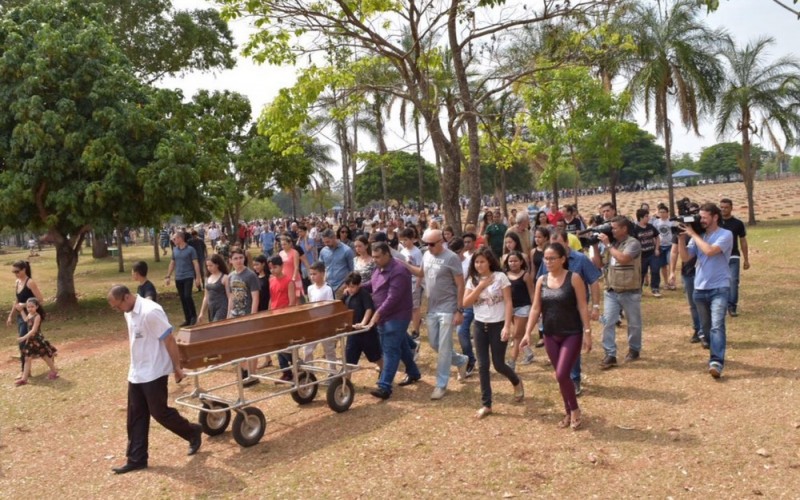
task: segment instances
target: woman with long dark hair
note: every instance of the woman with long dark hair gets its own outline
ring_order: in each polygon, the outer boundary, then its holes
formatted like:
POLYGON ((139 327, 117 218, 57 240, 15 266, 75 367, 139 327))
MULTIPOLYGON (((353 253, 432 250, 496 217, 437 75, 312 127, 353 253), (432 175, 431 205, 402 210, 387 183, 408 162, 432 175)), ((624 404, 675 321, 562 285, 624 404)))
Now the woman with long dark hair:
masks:
POLYGON ((213 254, 206 259, 207 276, 204 296, 200 311, 198 315, 198 322, 208 321, 213 322, 226 319, 228 310, 228 294, 227 290, 228 278, 228 268, 224 258, 218 254, 213 254))
POLYGON ((559 422, 559 428, 571 427, 574 431, 582 426, 581 411, 578 405, 574 385, 570 377, 570 372, 583 348, 587 354, 591 349, 591 327, 586 297, 586 290, 583 279, 579 275, 568 270, 568 256, 567 249, 559 243, 550 243, 545 247, 544 260, 548 273, 537 280, 533 302, 525 335, 521 345, 529 345, 534 322, 541 313, 543 320, 545 349, 555 370, 555 375, 558 382, 565 408, 565 417, 559 422))
MULTIPOLYGON (((7 325, 11 326, 15 318, 17 323, 18 337, 22 337, 28 334, 28 326, 22 314, 26 309, 27 300, 31 298, 36 298, 39 304, 43 304, 43 296, 37 284, 32 278, 32 271, 28 261, 19 260, 12 263, 12 273, 16 276, 15 285, 15 289, 16 299, 7 318, 7 325)), ((20 374, 16 377, 16 381, 24 378, 25 357, 23 351, 23 344, 19 343, 21 367, 20 374)))
POLYGON ((492 413, 492 392, 490 380, 489 365, 490 354, 495 370, 505 376, 513 384, 515 401, 521 402, 524 397, 524 390, 522 382, 513 369, 506 364, 505 357, 512 326, 513 312, 511 293, 511 285, 508 278, 502 271, 497 259, 489 248, 484 247, 477 250, 470 261, 463 306, 474 308, 473 336, 475 341, 475 350, 479 365, 482 406, 476 413, 477 418, 483 418, 492 413))

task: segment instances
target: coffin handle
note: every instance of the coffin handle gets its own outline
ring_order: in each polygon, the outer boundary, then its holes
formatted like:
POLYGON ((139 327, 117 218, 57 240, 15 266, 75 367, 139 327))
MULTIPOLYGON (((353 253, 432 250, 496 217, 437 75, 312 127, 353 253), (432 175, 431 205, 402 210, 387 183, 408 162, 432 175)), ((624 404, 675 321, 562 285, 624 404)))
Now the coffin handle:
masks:
POLYGON ((292 345, 305 343, 305 337, 298 339, 292 339, 289 341, 289 345, 292 345))
POLYGON ((208 363, 212 362, 219 361, 222 359, 222 355, 218 355, 220 354, 213 356, 208 356, 203 358, 204 362, 204 363, 208 363))

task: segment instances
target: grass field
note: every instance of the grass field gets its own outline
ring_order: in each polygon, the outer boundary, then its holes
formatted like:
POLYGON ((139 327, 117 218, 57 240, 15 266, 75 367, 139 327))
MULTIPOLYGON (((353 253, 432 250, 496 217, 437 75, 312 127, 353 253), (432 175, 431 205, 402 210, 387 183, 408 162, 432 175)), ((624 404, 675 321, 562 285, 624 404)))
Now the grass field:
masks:
MULTIPOLYGON (((493 376, 495 414, 478 422, 472 416, 481 403, 477 376, 460 385, 452 379, 448 395, 438 403, 430 400, 436 360, 426 344, 421 353, 422 384, 396 389, 392 398, 382 403, 367 395, 377 375, 370 369, 355 374, 356 398, 351 410, 341 414, 332 413, 321 395, 310 405, 299 407, 287 396, 259 405, 268 418, 267 433, 258 445, 243 450, 234 442, 230 432, 206 440, 197 456, 185 457, 187 444, 153 422, 150 437, 150 469, 122 476, 111 475, 110 468, 124 462, 126 390, 128 350, 124 319, 105 304, 105 292, 115 281, 133 285, 128 274, 118 274, 116 259, 97 261, 83 255, 75 275, 81 306, 72 312, 52 312, 43 326, 44 335, 59 348, 60 380, 48 382, 44 362, 36 361, 30 385, 15 388, 15 328, 5 327, 0 358, 0 497, 127 498, 249 497, 254 498, 348 498, 557 497, 576 498, 681 497, 688 496, 800 498, 800 341, 795 317, 799 226, 788 205, 794 202, 759 207, 764 223, 748 230, 752 269, 742 272, 739 318, 728 318, 728 348, 724 377, 715 381, 705 372, 708 352, 688 342, 691 331, 688 309, 681 290, 643 298, 644 342, 641 361, 602 373, 597 366, 603 354, 595 325, 595 349, 584 357, 584 429, 576 432, 555 427, 562 413, 560 396, 544 352, 537 348, 535 364, 518 368, 527 390, 523 404, 512 403, 512 387, 501 377, 493 376)), ((51 249, 32 261, 34 276, 50 301, 54 295, 55 262, 51 249)), ((176 293, 162 285, 167 262, 151 263, 151 273, 173 324, 182 321, 176 293)), ((0 282, 0 308, 6 315, 13 296, 13 282, 9 264, 26 253, 0 255, 4 278, 0 282)), ((773 198, 797 194, 797 182, 759 186, 773 198)), ((126 252, 127 269, 135 258, 152 259, 152 249, 140 245, 126 252)), ((718 199, 718 192, 700 190, 693 198, 718 199)), ((189 390, 170 382, 171 398, 189 390)), ((626 351, 624 329, 617 329, 620 352, 626 351)), ((633 194, 624 195, 620 205, 639 203, 633 194)), ((183 411, 188 418, 196 420, 195 412, 183 411)), ((254 391, 272 390, 261 383, 254 391)), ((736 216, 745 217, 737 202, 736 216)))

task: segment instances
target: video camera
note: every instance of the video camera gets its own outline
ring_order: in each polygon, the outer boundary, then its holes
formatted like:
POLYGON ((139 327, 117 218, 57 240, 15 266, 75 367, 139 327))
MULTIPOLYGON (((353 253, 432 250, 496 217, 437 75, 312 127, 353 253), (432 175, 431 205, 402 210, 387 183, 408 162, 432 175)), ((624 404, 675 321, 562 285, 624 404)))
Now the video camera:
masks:
POLYGON ((615 241, 612 232, 610 222, 603 222, 602 216, 597 215, 592 218, 591 222, 594 226, 578 232, 577 234, 583 248, 587 248, 600 242, 598 237, 600 233, 607 235, 611 244, 615 241))
POLYGON ((674 216, 669 219, 672 223, 671 230, 673 234, 678 234, 682 232, 679 226, 681 224, 690 225, 694 231, 698 234, 704 233, 704 230, 700 223, 699 210, 699 206, 697 203, 693 202, 687 197, 677 201, 676 204, 678 208, 678 216, 674 216))

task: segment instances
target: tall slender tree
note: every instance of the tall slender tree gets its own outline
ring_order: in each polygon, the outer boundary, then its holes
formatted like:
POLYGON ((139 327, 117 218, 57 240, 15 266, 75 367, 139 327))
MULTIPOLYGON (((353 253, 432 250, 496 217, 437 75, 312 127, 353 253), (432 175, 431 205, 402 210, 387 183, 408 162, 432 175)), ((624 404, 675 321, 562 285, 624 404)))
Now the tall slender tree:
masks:
POLYGON ((800 63, 795 58, 783 57, 771 62, 766 51, 774 42, 772 38, 762 37, 739 48, 732 41, 722 53, 728 67, 723 88, 720 94, 716 130, 720 138, 731 132, 741 134, 742 152, 740 167, 744 179, 748 202, 748 225, 756 224, 755 209, 754 184, 757 162, 753 161, 751 138, 759 132, 758 123, 764 123, 761 130, 768 133, 768 141, 775 139, 769 124, 776 124, 783 134, 788 146, 796 142, 800 130, 800 63))
POLYGON ((642 102, 648 120, 654 113, 657 135, 664 138, 667 169, 667 178, 670 208, 674 211, 674 192, 671 155, 672 139, 672 123, 669 116, 670 102, 678 106, 681 123, 699 136, 698 117, 703 111, 711 111, 723 79, 722 67, 717 55, 724 38, 723 33, 712 30, 699 19, 697 2, 693 0, 679 0, 674 3, 665 2, 663 12, 660 4, 641 4, 636 11, 641 24, 636 36, 638 50, 635 60, 636 66, 630 79, 629 86, 635 99, 642 102))

